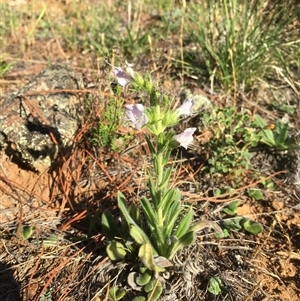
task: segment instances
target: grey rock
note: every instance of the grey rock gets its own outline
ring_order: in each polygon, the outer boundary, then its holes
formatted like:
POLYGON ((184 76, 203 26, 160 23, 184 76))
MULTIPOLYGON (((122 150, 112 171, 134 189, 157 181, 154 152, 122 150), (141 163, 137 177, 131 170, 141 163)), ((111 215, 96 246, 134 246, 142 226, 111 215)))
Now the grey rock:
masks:
POLYGON ((5 100, 1 106, 0 115, 0 148, 5 148, 7 154, 13 157, 19 162, 31 169, 39 171, 43 168, 51 165, 60 148, 71 147, 74 136, 78 128, 78 112, 79 104, 78 89, 84 88, 82 77, 68 68, 59 65, 55 65, 41 72, 36 76, 25 86, 15 94, 5 100))

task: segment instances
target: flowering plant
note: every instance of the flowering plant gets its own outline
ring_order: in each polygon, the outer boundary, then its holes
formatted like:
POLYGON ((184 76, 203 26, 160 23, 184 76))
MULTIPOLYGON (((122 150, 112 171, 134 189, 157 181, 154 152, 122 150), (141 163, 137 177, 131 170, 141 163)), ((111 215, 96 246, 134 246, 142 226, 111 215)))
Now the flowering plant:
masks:
MULTIPOLYGON (((193 134, 197 128, 189 128, 176 136, 171 127, 177 124, 181 115, 191 115, 194 101, 189 99, 178 108, 174 110, 170 109, 170 101, 167 96, 157 92, 151 80, 147 80, 135 73, 131 83, 133 87, 145 91, 150 97, 150 107, 146 108, 141 104, 129 105, 125 106, 126 115, 136 129, 144 127, 148 130, 145 138, 151 153, 154 168, 148 170, 149 180, 148 184, 150 197, 143 196, 140 200, 140 205, 132 204, 127 208, 125 196, 118 192, 118 205, 122 215, 121 227, 118 228, 109 210, 103 213, 102 220, 103 229, 109 242, 107 249, 107 253, 112 260, 128 258, 128 254, 140 259, 144 266, 151 271, 162 272, 171 264, 171 260, 179 249, 194 243, 196 232, 206 227, 213 227, 219 231, 219 227, 211 222, 201 221, 192 225, 193 211, 191 205, 187 210, 182 205, 180 191, 172 186, 170 182, 173 169, 173 166, 167 166, 170 159, 171 151, 179 144, 186 149, 193 140, 193 134)), ((119 68, 116 77, 120 73, 119 68)), ((126 77, 122 72, 122 78, 126 77)))

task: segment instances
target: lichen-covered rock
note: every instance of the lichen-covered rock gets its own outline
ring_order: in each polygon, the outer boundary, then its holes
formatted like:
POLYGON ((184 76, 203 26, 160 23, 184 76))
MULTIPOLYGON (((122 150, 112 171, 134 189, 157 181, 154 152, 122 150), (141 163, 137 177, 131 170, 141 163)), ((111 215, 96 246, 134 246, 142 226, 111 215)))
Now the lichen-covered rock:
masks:
POLYGON ((0 147, 6 149, 6 153, 32 169, 39 170, 44 167, 49 167, 57 153, 59 148, 63 148, 71 146, 73 137, 77 130, 78 126, 77 110, 79 106, 78 89, 84 88, 82 77, 78 74, 65 67, 59 65, 55 65, 41 72, 36 76, 26 85, 14 95, 5 100, 1 107, 0 114, 0 147))

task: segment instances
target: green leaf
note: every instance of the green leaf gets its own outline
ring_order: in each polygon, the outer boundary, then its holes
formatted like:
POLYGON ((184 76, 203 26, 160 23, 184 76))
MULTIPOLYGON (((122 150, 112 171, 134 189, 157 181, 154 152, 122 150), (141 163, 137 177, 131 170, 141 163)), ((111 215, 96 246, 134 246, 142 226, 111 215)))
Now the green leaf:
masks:
POLYGON ((173 201, 173 204, 171 205, 167 214, 167 216, 164 222, 165 226, 164 236, 167 237, 171 236, 173 232, 175 224, 181 211, 181 206, 180 201, 173 201))
POLYGON ((109 243, 106 249, 106 251, 109 257, 112 261, 120 260, 124 259, 127 253, 127 249, 125 247, 122 243, 113 241, 114 242, 109 243))
POLYGON ((147 135, 145 135, 145 138, 149 148, 151 154, 155 154, 156 152, 154 148, 152 143, 147 135))
POLYGON ((121 235, 117 227, 111 212, 107 211, 104 211, 101 218, 101 222, 104 233, 107 239, 110 241, 117 237, 121 237, 121 235))
POLYGON ((265 179, 262 177, 261 176, 262 183, 267 189, 271 190, 275 190, 275 186, 273 181, 272 180, 272 179, 263 180, 265 179))
POLYGON ((267 144, 267 145, 272 147, 276 146, 276 143, 273 131, 269 129, 266 129, 261 132, 261 142, 267 144))
POLYGON ((180 199, 180 193, 178 189, 170 188, 163 197, 160 203, 159 205, 158 203, 158 209, 162 209, 164 214, 167 214, 168 209, 172 203, 172 202, 175 198, 176 200, 180 199))
POLYGON ((130 215, 126 207, 126 200, 124 196, 121 192, 118 192, 117 199, 118 204, 119 208, 121 211, 124 217, 128 224, 129 225, 134 225, 138 227, 139 227, 136 223, 135 221, 130 215))
POLYGON ((147 243, 151 245, 150 241, 148 237, 145 233, 140 227, 133 225, 131 225, 130 228, 130 234, 133 239, 139 244, 143 245, 143 244, 147 243))
POLYGON ((248 196, 257 200, 262 200, 263 198, 263 194, 261 190, 257 189, 248 189, 247 192, 248 196))
POLYGON ((278 137, 276 137, 276 146, 280 148, 286 148, 286 142, 285 144, 286 140, 288 131, 288 124, 284 123, 281 123, 280 127, 280 131, 278 137))
POLYGON ((142 296, 137 296, 139 297, 135 297, 132 301, 146 301, 146 297, 142 296))
POLYGON ((154 280, 153 278, 152 282, 154 282, 153 284, 151 283, 150 285, 148 283, 145 287, 145 291, 147 292, 148 290, 148 294, 147 296, 149 301, 154 301, 158 300, 161 294, 163 289, 162 286, 161 282, 158 279, 154 280), (155 289, 153 293, 152 291, 154 287, 155 287, 155 289), (150 290, 148 289, 152 286, 152 289, 150 290), (156 287, 155 286, 156 283, 157 281, 157 284, 156 287), (148 287, 147 287, 148 285, 150 286, 148 287), (151 295, 151 299, 150 297, 151 295))
POLYGON ((144 291, 147 293, 153 290, 153 289, 155 285, 156 280, 154 279, 152 279, 146 286, 145 284, 144 291))
POLYGON ((190 207, 187 213, 181 220, 178 225, 178 227, 176 231, 175 235, 178 239, 182 237, 188 230, 190 226, 193 216, 194 213, 192 207, 190 207))
POLYGON ((142 197, 141 199, 141 203, 142 209, 145 215, 147 221, 150 225, 150 227, 155 228, 155 227, 158 223, 157 215, 152 206, 150 202, 146 197, 142 197))
POLYGON ((229 215, 235 215, 237 211, 237 209, 240 204, 240 202, 238 201, 234 201, 230 203, 225 207, 223 208, 223 212, 224 212, 229 215))
POLYGON ((168 197, 167 195, 166 200, 164 196, 162 201, 165 201, 164 206, 158 208, 162 208, 163 214, 163 215, 167 215, 172 212, 170 210, 176 210, 176 206, 172 208, 170 207, 172 207, 174 203, 179 204, 181 204, 181 196, 179 190, 177 189, 170 188, 168 192, 167 191, 168 197), (173 193, 172 191, 173 189, 173 193))
POLYGON ((148 269, 144 272, 145 273, 139 275, 136 279, 136 283, 140 286, 144 286, 145 285, 151 280, 153 272, 148 269))
POLYGON ((214 233, 214 234, 216 238, 221 239, 226 238, 230 236, 228 229, 224 228, 223 230, 222 228, 222 234, 220 233, 215 232, 217 233, 214 233))
POLYGON ((119 289, 119 288, 115 286, 111 288, 110 288, 109 292, 109 296, 108 296, 110 301, 117 301, 121 299, 125 296, 126 292, 126 290, 122 288, 119 289))
POLYGON ((208 287, 208 291, 214 295, 216 296, 220 294, 222 291, 222 289, 221 289, 223 285, 221 279, 217 277, 213 277, 209 280, 208 287))
POLYGON ((186 233, 176 242, 175 243, 170 250, 170 255, 168 258, 168 259, 172 259, 175 256, 176 252, 185 246, 189 246, 190 245, 194 242, 195 238, 195 233, 194 231, 190 231, 186 233))
POLYGON ((138 222, 140 219, 140 215, 139 206, 137 204, 131 203, 133 204, 130 204, 128 208, 128 212, 132 219, 136 222, 138 222))
POLYGON ((166 270, 165 269, 156 265, 154 261, 153 253, 153 249, 151 245, 149 244, 145 244, 140 247, 138 255, 143 264, 150 270, 158 272, 162 272, 166 270))
POLYGON ((27 240, 31 237, 33 230, 33 226, 31 225, 27 225, 29 226, 21 226, 20 233, 22 238, 26 240, 27 240))
POLYGON ((236 218, 225 220, 223 221, 226 228, 231 231, 238 231, 242 229, 242 225, 241 227, 240 222, 243 218, 244 217, 234 217, 236 218))
POLYGON ((256 235, 257 234, 261 233, 263 230, 263 228, 261 224, 257 223, 254 221, 248 220, 250 219, 245 219, 242 224, 245 230, 251 233, 256 235))
POLYGON ((158 205, 158 203, 156 191, 156 189, 152 175, 149 173, 148 172, 149 182, 149 188, 151 197, 155 207, 156 209, 158 205))
POLYGON ((163 177, 162 181, 159 186, 159 189, 163 189, 168 186, 169 186, 169 182, 171 175, 172 169, 171 167, 166 169, 164 174, 163 177))
POLYGON ((43 239, 43 246, 46 247, 52 247, 56 245, 58 240, 57 236, 53 234, 50 234, 47 238, 43 239))
POLYGON ((255 117, 255 122, 254 120, 253 125, 256 125, 262 129, 263 128, 267 126, 267 124, 263 118, 259 115, 256 114, 255 117))

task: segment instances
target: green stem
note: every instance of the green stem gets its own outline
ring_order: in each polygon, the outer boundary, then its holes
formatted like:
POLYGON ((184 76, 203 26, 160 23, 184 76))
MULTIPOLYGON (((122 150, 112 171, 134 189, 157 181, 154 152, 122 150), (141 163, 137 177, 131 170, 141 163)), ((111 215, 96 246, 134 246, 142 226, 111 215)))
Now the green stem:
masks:
POLYGON ((154 127, 154 131, 157 139, 156 152, 155 156, 152 157, 155 162, 156 170, 156 174, 154 175, 156 191, 157 191, 156 196, 156 207, 158 222, 156 229, 158 242, 157 243, 158 249, 160 249, 160 253, 163 254, 165 253, 165 239, 163 231, 164 225, 164 221, 163 210, 159 206, 161 202, 163 196, 161 191, 160 186, 163 180, 164 170, 164 163, 163 165, 164 157, 164 153, 161 149, 165 141, 163 133, 164 131, 164 127, 162 121, 162 116, 159 105, 156 105, 155 110, 155 115, 157 119, 154 127))

